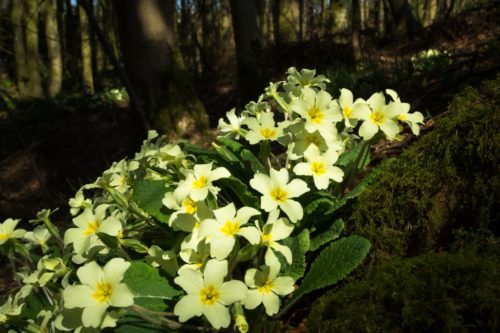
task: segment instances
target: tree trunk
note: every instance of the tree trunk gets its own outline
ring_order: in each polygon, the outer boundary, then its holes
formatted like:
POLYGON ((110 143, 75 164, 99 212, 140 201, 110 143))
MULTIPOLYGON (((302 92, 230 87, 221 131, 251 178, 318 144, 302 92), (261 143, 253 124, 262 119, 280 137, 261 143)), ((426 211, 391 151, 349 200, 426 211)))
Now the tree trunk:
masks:
POLYGON ((351 42, 353 53, 353 57, 356 64, 358 65, 362 57, 360 42, 360 23, 361 19, 360 6, 360 0, 352 0, 352 29, 351 42))
POLYGON ((13 32, 13 45, 14 57, 15 77, 18 93, 20 98, 27 97, 27 89, 28 75, 26 65, 26 58, 25 39, 24 39, 22 18, 24 9, 22 3, 17 2, 20 0, 11 0, 10 9, 10 16, 13 32))
POLYGON ((175 36, 174 21, 175 0, 115 0, 115 5, 118 23, 123 59, 132 84, 154 127, 174 137, 181 137, 190 135, 197 130, 203 130, 208 128, 208 117, 192 86, 185 69, 175 36))
POLYGON ((407 0, 389 0, 389 4, 392 12, 395 23, 396 28, 396 32, 408 34, 411 38, 415 34, 418 28, 418 23, 415 17, 407 0))
POLYGON ((56 0, 45 0, 44 7, 45 5, 45 30, 49 70, 48 85, 48 96, 53 97, 60 93, 62 84, 62 66, 61 47, 60 43, 61 39, 59 33, 57 17, 56 15, 57 11, 57 4, 56 0))
MULTIPOLYGON (((66 17, 65 22, 66 29, 65 32, 65 44, 66 48, 65 67, 69 73, 69 77, 73 80, 79 79, 81 77, 80 64, 80 47, 78 42, 79 40, 77 14, 75 13, 73 5, 71 4, 72 0, 65 0, 65 7, 66 11, 65 16, 66 17)), ((78 88, 80 84, 79 82, 78 88)))
POLYGON ((39 70, 40 66, 38 41, 38 16, 39 8, 37 0, 26 0, 27 20, 25 27, 26 47, 27 61, 28 81, 27 88, 27 93, 29 97, 35 97, 39 98, 43 96, 43 92, 41 83, 41 79, 39 70))
POLYGON ((78 8, 80 27, 80 41, 81 63, 81 70, 83 90, 88 94, 94 94, 94 83, 92 67, 92 53, 90 37, 90 32, 87 15, 81 5, 78 8))
POLYGON ((382 37, 385 33, 385 11, 384 0, 378 0, 376 4, 377 8, 377 35, 382 37))
MULTIPOLYGON (((94 44, 96 63, 95 65, 96 69, 96 75, 99 79, 102 74, 102 73, 105 69, 105 65, 104 54, 103 50, 100 44, 96 40, 94 44)), ((101 25, 99 26, 104 26, 104 10, 103 6, 102 1, 98 1, 96 4, 95 9, 95 15, 97 22, 101 25)))
POLYGON ((271 0, 272 2, 272 17, 273 33, 274 41, 275 45, 280 45, 281 43, 280 19, 280 6, 281 0, 271 0))
POLYGON ((263 83, 261 70, 257 63, 260 49, 259 31, 257 25, 257 10, 254 1, 231 0, 231 10, 238 67, 238 84, 241 93, 241 97, 246 101, 257 97, 263 87, 263 83))

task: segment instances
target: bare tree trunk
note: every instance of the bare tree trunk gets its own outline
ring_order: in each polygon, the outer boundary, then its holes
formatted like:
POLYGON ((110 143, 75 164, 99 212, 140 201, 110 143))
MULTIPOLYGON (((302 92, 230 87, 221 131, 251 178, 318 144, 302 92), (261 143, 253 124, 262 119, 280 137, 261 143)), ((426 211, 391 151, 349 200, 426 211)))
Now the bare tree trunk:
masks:
POLYGON ((59 33, 57 17, 57 0, 45 0, 44 7, 45 5, 45 32, 46 38, 49 69, 48 86, 48 96, 53 97, 60 93, 62 84, 62 71, 61 40, 59 33))
POLYGON ((260 48, 259 32, 257 26, 257 10, 254 1, 231 0, 231 9, 238 68, 238 84, 241 93, 244 100, 253 99, 258 95, 263 86, 261 70, 257 64, 260 48))
POLYGON ((300 42, 303 41, 304 35, 304 24, 305 20, 304 19, 307 15, 305 11, 306 11, 306 3, 305 5, 306 0, 300 0, 298 1, 299 5, 299 26, 298 39, 300 42))
MULTIPOLYGON (((102 47, 96 40, 93 45, 95 52, 95 61, 96 75, 99 79, 105 68, 105 55, 102 47)), ((95 17, 98 23, 102 26, 104 26, 104 9, 102 1, 97 1, 95 8, 95 17)))
POLYGON ((360 14, 360 0, 352 0, 352 31, 351 42, 353 53, 353 57, 356 65, 358 65, 362 57, 360 42, 360 23, 361 19, 360 14))
POLYGON ((13 40, 14 62, 16 83, 19 97, 23 98, 27 96, 27 87, 28 77, 26 65, 26 56, 25 41, 23 31, 23 25, 22 20, 24 8, 23 3, 19 3, 18 0, 11 0, 10 9, 10 16, 13 32, 13 40))
POLYGON ((28 82, 27 90, 30 97, 36 97, 38 98, 43 96, 43 92, 41 82, 41 78, 39 70, 40 66, 39 51, 38 42, 39 44, 38 35, 38 28, 39 8, 37 0, 26 0, 26 10, 27 14, 25 27, 26 47, 27 60, 28 82))
POLYGON ((415 34, 419 26, 417 21, 415 17, 407 0, 389 0, 389 4, 392 12, 395 23, 396 28, 396 32, 406 33, 411 37, 415 34))
POLYGON ((88 94, 94 94, 94 83, 92 65, 92 53, 90 37, 90 31, 87 16, 82 6, 79 6, 78 11, 79 15, 80 29, 80 40, 81 62, 81 67, 82 83, 84 91, 88 94))
POLYGON ((123 59, 132 84, 153 126, 163 132, 170 134, 174 137, 180 137, 191 135, 197 130, 203 130, 208 128, 208 117, 191 84, 184 66, 175 35, 174 20, 175 0, 115 0, 115 5, 117 16, 123 59))
POLYGON ((377 35, 382 37, 385 33, 385 11, 384 0, 377 0, 376 6, 377 14, 377 20, 376 24, 377 30, 377 35))
POLYGON ((272 2, 272 15, 273 33, 274 41, 275 45, 280 45, 282 40, 281 40, 280 19, 280 10, 281 0, 271 0, 272 2))
POLYGON ((80 66, 81 60, 80 52, 78 28, 78 17, 70 0, 65 0, 65 18, 66 16, 65 23, 66 29, 64 38, 66 42, 65 44, 66 48, 65 67, 69 72, 69 76, 73 79, 80 78, 81 76, 80 66))

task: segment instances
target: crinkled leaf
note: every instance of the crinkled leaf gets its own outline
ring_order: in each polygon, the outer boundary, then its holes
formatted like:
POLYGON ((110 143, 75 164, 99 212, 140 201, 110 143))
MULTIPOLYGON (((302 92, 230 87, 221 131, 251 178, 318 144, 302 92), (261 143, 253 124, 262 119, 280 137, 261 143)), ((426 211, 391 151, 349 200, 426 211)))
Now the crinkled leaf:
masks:
POLYGON ((338 219, 333 223, 330 226, 327 230, 311 238, 311 243, 309 251, 314 251, 318 249, 322 246, 340 237, 340 235, 345 228, 345 224, 342 219, 338 219))
POLYGON ((245 162, 243 163, 250 167, 253 173, 257 172, 261 172, 265 173, 266 169, 254 154, 242 144, 236 141, 226 138, 221 138, 218 138, 218 140, 223 146, 227 150, 234 154, 233 155, 238 157, 240 161, 245 162))
POLYGON ((350 236, 334 242, 322 251, 316 260, 312 264, 310 269, 303 280, 301 285, 294 295, 294 299, 299 298, 312 291, 335 284, 340 280, 344 278, 359 265, 360 265, 368 253, 371 245, 368 240, 359 236, 350 236))
POLYGON ((363 178, 346 196, 348 199, 357 197, 358 196, 381 175, 385 163, 383 162, 376 167, 363 178))
POLYGON ((167 223, 170 215, 168 209, 161 203, 164 196, 169 190, 166 186, 166 182, 162 180, 139 180, 134 183, 133 188, 132 200, 143 210, 160 221, 167 223))
POLYGON ((135 294, 134 303, 154 311, 164 311, 167 306, 164 301, 170 300, 182 294, 182 292, 174 288, 167 277, 161 275, 158 269, 140 261, 134 261, 126 272, 123 280, 135 294))
POLYGON ((218 184, 240 200, 243 205, 250 207, 259 208, 259 198, 252 193, 248 188, 248 186, 239 179, 235 177, 231 176, 231 177, 218 180, 218 184))
POLYGON ((340 155, 336 163, 335 164, 339 166, 343 166, 344 167, 349 165, 355 161, 357 156, 361 151, 362 146, 362 142, 356 144, 350 151, 346 151, 340 155))
POLYGON ((282 241, 283 245, 288 246, 292 253, 292 264, 288 265, 285 260, 281 259, 283 269, 282 275, 291 277, 295 280, 300 279, 304 274, 306 266, 306 262, 305 253, 309 250, 310 246, 310 242, 309 231, 306 229, 297 235, 287 238, 282 241))

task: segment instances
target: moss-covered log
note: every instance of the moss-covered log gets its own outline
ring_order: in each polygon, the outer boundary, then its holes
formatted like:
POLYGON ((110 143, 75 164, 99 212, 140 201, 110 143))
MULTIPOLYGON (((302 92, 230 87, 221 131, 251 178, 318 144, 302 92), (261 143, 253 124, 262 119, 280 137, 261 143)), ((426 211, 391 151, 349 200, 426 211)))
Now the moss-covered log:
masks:
POLYGON ((500 150, 500 114, 498 110, 500 103, 500 77, 493 81, 488 82, 479 90, 467 88, 454 99, 445 115, 436 120, 435 130, 421 138, 398 158, 384 162, 380 178, 360 196, 351 216, 351 232, 367 237, 372 243, 378 257, 417 255, 432 249, 447 249, 457 244, 457 234, 470 231, 499 235, 500 179, 500 166, 499 162, 500 150))

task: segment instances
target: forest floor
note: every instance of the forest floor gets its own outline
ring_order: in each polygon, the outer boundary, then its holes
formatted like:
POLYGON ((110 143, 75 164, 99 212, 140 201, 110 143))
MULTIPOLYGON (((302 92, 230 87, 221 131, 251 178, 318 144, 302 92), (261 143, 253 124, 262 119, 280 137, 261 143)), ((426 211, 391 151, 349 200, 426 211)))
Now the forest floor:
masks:
MULTIPOLYGON (((496 2, 490 6, 467 11, 456 17, 449 18, 423 30, 411 40, 404 37, 376 39, 368 35, 364 35, 363 50, 367 56, 362 66, 356 73, 349 58, 349 43, 335 43, 337 36, 265 49, 266 68, 271 81, 284 80, 287 67, 316 68, 319 74, 324 74, 332 80, 332 94, 338 95, 338 87, 350 88, 357 96, 367 98, 371 93, 389 88, 396 89, 404 101, 410 102, 413 110, 418 110, 431 117, 426 126, 432 128, 432 118, 444 112, 451 98, 466 85, 476 85, 482 80, 495 77, 500 70, 500 5, 496 2), (422 55, 430 49, 437 50, 431 57, 422 55)), ((9 217, 23 219, 24 223, 35 216, 38 211, 44 208, 54 209, 60 206, 60 211, 54 215, 56 222, 70 221, 67 202, 82 185, 93 181, 113 162, 132 155, 138 148, 141 142, 131 142, 131 120, 127 105, 98 105, 89 108, 89 99, 81 98, 59 103, 52 101, 37 101, 18 103, 13 111, 0 110, 0 222, 9 217)), ((210 115, 212 126, 216 126, 217 120, 238 102, 237 92, 232 84, 221 90, 202 85, 197 89, 210 115)), ((0 282, 0 288, 6 285, 0 282)))

